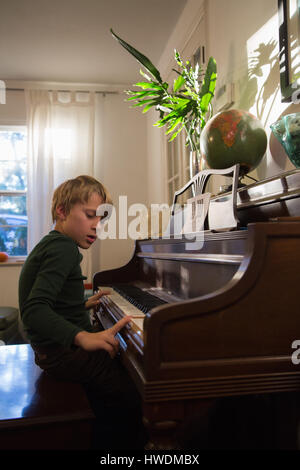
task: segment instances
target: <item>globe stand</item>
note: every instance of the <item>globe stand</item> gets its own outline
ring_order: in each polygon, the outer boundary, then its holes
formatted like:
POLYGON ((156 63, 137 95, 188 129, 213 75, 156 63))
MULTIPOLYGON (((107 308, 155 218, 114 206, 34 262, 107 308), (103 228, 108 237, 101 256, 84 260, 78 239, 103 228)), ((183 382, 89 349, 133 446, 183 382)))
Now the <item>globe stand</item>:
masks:
MULTIPOLYGON (((250 179, 256 183, 259 181, 252 177, 251 177, 246 174, 243 174, 239 176, 238 180, 238 184, 237 188, 239 189, 245 187, 249 186, 248 185, 242 182, 242 179, 246 177, 250 179)), ((224 185, 220 186, 220 192, 217 194, 221 194, 226 193, 232 191, 232 184, 228 184, 230 185, 224 185)))

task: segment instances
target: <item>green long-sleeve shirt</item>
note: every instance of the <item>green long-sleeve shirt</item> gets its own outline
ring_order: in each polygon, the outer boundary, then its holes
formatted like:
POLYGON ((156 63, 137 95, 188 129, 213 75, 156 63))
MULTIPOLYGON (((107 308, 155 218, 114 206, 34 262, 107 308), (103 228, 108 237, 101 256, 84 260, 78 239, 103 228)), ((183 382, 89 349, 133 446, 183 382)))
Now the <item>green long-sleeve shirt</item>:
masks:
POLYGON ((32 344, 45 345, 56 343, 70 347, 76 334, 81 330, 92 331, 91 324, 86 310, 85 310, 83 277, 80 266, 82 257, 75 242, 71 238, 53 230, 39 242, 29 255, 22 269, 19 281, 19 302, 21 318, 29 340, 32 344))

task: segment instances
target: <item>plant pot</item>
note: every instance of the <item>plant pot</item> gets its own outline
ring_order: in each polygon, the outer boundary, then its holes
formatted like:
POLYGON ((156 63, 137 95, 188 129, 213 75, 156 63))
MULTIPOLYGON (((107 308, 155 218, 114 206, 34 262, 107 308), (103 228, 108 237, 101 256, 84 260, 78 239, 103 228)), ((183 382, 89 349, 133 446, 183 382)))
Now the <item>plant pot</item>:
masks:
POLYGON ((200 170, 200 161, 201 157, 200 152, 190 150, 190 157, 189 161, 190 173, 190 179, 192 179, 200 170))
POLYGON ((190 169, 190 179, 198 173, 208 168, 204 158, 202 156, 200 150, 196 150, 198 151, 190 151, 189 165, 190 169))

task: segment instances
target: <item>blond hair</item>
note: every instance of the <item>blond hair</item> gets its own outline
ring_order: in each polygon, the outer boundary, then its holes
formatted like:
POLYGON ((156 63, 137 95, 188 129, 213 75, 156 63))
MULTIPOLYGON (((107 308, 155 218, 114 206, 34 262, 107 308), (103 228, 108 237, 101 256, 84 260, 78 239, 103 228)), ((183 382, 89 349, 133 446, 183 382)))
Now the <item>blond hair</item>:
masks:
POLYGON ((82 175, 66 181, 56 188, 53 195, 52 202, 52 210, 51 208, 53 223, 57 220, 56 208, 61 205, 64 207, 66 215, 69 213, 73 205, 77 203, 86 203, 95 191, 102 199, 105 204, 113 204, 110 195, 104 186, 94 178, 86 175, 82 175))

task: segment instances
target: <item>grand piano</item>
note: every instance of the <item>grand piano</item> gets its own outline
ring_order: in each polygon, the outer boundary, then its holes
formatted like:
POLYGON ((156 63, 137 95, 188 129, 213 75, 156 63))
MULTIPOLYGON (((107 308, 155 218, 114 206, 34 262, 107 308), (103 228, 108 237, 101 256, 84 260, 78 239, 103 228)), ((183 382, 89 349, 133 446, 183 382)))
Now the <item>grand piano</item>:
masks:
MULTIPOLYGON (((124 328, 119 335, 122 361, 136 384, 143 402, 144 416, 154 448, 283 448, 297 448, 297 432, 299 417, 297 402, 300 388, 300 370, 297 359, 296 339, 300 341, 299 297, 300 235, 300 170, 295 170, 243 187, 237 187, 238 166, 232 173, 232 184, 229 191, 212 197, 198 242, 193 244, 189 234, 169 231, 169 235, 153 239, 137 240, 132 258, 126 265, 116 269, 95 273, 93 280, 94 291, 104 286, 110 286, 113 294, 103 297, 94 317, 104 328, 108 328, 125 315, 132 315, 131 325, 124 328), (229 220, 218 229, 218 215, 229 220)), ((183 190, 190 186, 195 190, 193 194, 205 194, 204 175, 198 174, 183 190)), ((172 211, 171 224, 176 214, 172 211)))

